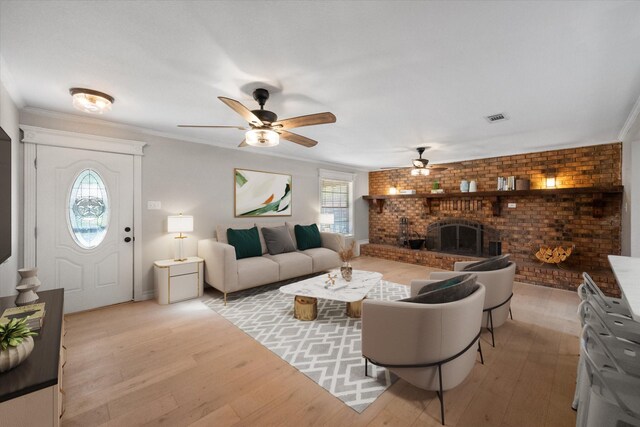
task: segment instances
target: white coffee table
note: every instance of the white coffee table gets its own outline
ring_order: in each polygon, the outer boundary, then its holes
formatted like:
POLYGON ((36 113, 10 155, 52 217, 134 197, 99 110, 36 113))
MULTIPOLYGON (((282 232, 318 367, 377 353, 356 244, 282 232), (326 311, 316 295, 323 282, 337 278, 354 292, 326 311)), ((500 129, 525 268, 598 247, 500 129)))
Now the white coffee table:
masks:
POLYGON ((361 314, 361 303, 371 289, 381 281, 383 275, 376 272, 353 270, 352 281, 346 282, 341 276, 339 270, 330 272, 332 276, 337 275, 334 286, 326 286, 327 274, 314 277, 280 287, 280 292, 294 296, 294 317, 300 320, 314 320, 317 315, 317 298, 341 301, 346 302, 346 312, 349 317, 359 318, 361 314))

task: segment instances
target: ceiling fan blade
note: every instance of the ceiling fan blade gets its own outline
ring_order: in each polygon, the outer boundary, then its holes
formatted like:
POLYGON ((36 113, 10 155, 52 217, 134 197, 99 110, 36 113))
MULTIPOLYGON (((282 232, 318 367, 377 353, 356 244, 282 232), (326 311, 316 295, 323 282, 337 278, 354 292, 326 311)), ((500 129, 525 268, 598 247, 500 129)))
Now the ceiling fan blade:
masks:
POLYGON ((177 127, 192 128, 232 128, 242 130, 246 130, 246 128, 239 126, 224 126, 204 125, 177 125, 177 127))
POLYGON ((240 148, 244 147, 249 146, 249 143, 248 145, 245 138, 238 146, 240 148))
POLYGON ((284 139, 304 146, 310 148, 316 145, 318 142, 309 138, 293 133, 286 131, 279 131, 280 136, 284 139))
POLYGON ((335 123, 336 119, 335 115, 329 112, 322 112, 324 113, 319 113, 296 117, 280 120, 271 125, 275 128, 284 129, 288 129, 306 126, 317 125, 322 124, 335 123))
POLYGON ((261 120, 242 104, 238 101, 230 98, 219 96, 221 97, 217 97, 224 103, 243 117, 247 121, 253 125, 258 126, 263 126, 264 124, 261 120))
POLYGON ((437 164, 428 166, 427 168, 433 170, 439 170, 454 169, 459 168, 463 166, 462 163, 457 162, 455 163, 437 164))

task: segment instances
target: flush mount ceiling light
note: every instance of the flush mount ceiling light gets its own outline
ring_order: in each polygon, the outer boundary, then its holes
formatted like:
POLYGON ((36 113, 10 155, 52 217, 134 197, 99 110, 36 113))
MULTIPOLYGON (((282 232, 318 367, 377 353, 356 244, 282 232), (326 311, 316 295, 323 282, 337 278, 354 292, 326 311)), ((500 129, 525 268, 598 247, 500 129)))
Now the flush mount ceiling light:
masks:
POLYGON ((69 91, 73 98, 73 106, 78 110, 94 114, 100 114, 111 110, 111 106, 115 99, 111 96, 102 92, 84 88, 70 88, 69 91))
POLYGON ((279 144, 279 134, 273 130, 267 129, 252 129, 247 131, 245 135, 245 140, 247 144, 252 146, 259 147, 271 147, 275 146, 279 144))

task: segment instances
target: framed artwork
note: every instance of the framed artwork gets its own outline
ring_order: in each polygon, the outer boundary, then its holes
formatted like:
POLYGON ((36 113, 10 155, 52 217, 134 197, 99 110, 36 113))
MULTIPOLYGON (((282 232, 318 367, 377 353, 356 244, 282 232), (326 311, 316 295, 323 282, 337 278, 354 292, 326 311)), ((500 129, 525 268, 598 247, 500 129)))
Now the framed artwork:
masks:
POLYGON ((292 186, 292 176, 287 174, 283 174, 235 168, 234 171, 234 213, 235 217, 250 217, 291 216, 292 186))

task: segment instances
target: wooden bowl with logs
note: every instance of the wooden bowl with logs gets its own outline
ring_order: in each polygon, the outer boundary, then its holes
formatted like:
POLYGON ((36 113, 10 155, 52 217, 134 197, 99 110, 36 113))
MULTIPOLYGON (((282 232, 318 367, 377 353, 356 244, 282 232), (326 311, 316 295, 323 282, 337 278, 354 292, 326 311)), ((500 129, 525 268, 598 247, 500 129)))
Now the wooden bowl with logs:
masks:
POLYGON ((561 245, 553 247, 544 245, 541 245, 539 249, 535 254, 535 257, 540 261, 544 263, 550 264, 554 264, 560 267, 560 263, 566 261, 572 253, 575 248, 575 245, 571 245, 566 247, 566 249, 561 245))

